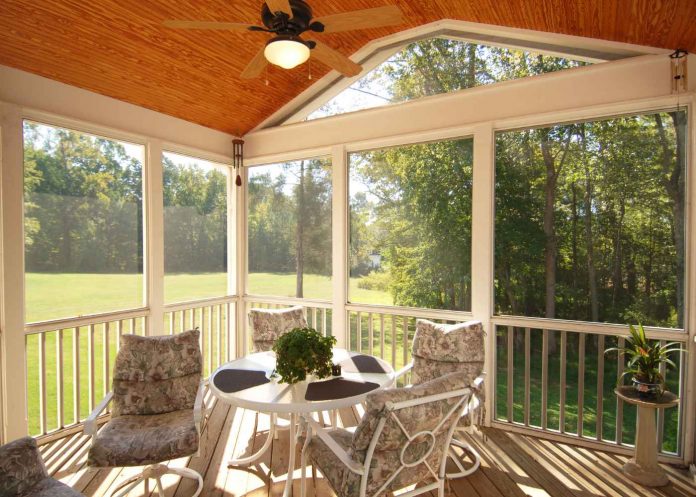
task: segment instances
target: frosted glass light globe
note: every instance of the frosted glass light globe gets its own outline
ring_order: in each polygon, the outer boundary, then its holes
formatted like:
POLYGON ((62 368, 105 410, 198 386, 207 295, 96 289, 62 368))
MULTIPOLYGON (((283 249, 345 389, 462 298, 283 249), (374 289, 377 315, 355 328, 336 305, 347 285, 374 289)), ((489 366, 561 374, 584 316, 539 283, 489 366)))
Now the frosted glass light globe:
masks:
POLYGON ((307 61, 310 56, 310 49, 302 42, 290 39, 275 39, 268 43, 265 48, 264 53, 265 58, 271 63, 286 69, 291 69, 307 61))

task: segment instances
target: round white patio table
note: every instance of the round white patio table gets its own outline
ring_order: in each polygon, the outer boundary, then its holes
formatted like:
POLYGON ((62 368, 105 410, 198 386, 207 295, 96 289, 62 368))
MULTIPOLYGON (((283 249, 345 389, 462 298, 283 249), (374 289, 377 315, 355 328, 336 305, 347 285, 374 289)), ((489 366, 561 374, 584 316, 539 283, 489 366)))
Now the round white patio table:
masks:
MULTIPOLYGON (((250 456, 230 460, 230 466, 243 466, 248 465, 259 459, 268 450, 275 435, 277 414, 290 414, 289 431, 290 449, 287 478, 283 497, 291 496, 295 457, 296 430, 300 414, 333 410, 352 406, 364 401, 368 394, 390 386, 394 383, 395 377, 394 370, 388 362, 378 358, 374 358, 385 372, 381 373, 372 372, 368 373, 346 371, 344 366, 341 376, 343 379, 363 382, 370 382, 377 385, 373 390, 353 396, 335 399, 311 401, 305 399, 308 383, 329 380, 311 380, 291 385, 279 382, 273 379, 267 383, 231 393, 220 390, 215 384, 215 376, 222 371, 232 369, 239 370, 264 371, 268 378, 275 369, 276 361, 274 352, 261 352, 248 355, 220 366, 210 377, 209 386, 214 396, 220 401, 239 407, 271 415, 270 429, 264 445, 255 453, 250 456)), ((362 354, 335 348, 333 352, 333 363, 339 364, 351 358, 362 354)))

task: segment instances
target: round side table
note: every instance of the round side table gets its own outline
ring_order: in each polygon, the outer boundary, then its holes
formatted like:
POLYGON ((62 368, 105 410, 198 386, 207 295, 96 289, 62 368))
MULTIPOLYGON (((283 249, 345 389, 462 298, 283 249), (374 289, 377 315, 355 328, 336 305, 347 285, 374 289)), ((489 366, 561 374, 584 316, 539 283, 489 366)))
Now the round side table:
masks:
POLYGON ((655 410, 661 408, 668 408, 676 406, 679 402, 679 398, 675 394, 666 391, 658 398, 649 400, 641 398, 632 386, 621 386, 614 391, 618 398, 628 403, 636 405, 638 413, 635 441, 635 454, 633 458, 626 462, 623 468, 624 474, 630 479, 645 486, 654 487, 667 485, 669 481, 666 472, 657 464, 657 438, 656 433, 655 410))

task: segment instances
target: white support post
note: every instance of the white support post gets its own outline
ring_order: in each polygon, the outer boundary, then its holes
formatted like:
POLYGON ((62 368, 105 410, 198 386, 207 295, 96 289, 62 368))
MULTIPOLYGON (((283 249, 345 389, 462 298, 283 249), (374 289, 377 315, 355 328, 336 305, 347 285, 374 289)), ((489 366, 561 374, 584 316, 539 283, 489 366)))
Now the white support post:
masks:
MULTIPOLYGON (((684 459, 687 464, 696 462, 696 418, 693 414, 696 409, 696 310, 692 304, 696 295, 696 242, 694 238, 696 234, 696 202, 693 197, 696 193, 696 123, 694 119, 694 105, 690 104, 688 108, 688 135, 686 174, 687 181, 686 188, 686 224, 685 228, 686 252, 686 280, 684 300, 684 325, 689 335, 689 339, 686 344, 687 354, 683 354, 681 360, 687 360, 688 366, 686 384, 684 391, 686 398, 682 408, 684 428, 684 459)), ((691 66, 696 66, 696 62, 691 62, 691 66)), ((696 88, 696 83, 688 83, 696 88)))
POLYGON ((23 186, 23 127, 21 109, 17 106, 0 104, 0 132, 2 136, 0 152, 0 210, 2 214, 2 235, 0 245, 0 272, 2 303, 0 329, 0 375, 2 382, 0 393, 4 395, 2 419, 2 437, 6 442, 27 435, 27 410, 24 320, 24 299, 25 295, 24 276, 23 186))
POLYGON ((162 141, 151 138, 147 144, 144 168, 144 194, 145 202, 144 225, 145 253, 144 258, 146 262, 144 266, 145 296, 145 302, 151 312, 148 321, 148 335, 153 336, 165 334, 164 323, 164 217, 163 192, 162 141))
POLYGON ((228 240, 228 251, 233 244, 234 259, 227 259, 234 261, 234 280, 229 283, 235 287, 229 290, 235 292, 238 297, 235 315, 235 327, 236 335, 235 356, 240 357, 245 355, 248 349, 247 342, 247 311, 246 307, 248 259, 247 252, 247 230, 246 226, 247 212, 247 202, 246 198, 247 186, 247 168, 243 167, 238 170, 242 180, 242 186, 238 188, 235 184, 236 177, 231 179, 228 183, 235 193, 231 197, 234 201, 232 205, 236 212, 228 212, 228 219, 234 219, 233 230, 227 233, 235 233, 235 244, 228 240))
POLYGON ((332 146, 332 284, 332 334, 337 340, 337 347, 345 348, 349 345, 346 309, 348 299, 349 271, 348 250, 349 215, 348 210, 349 203, 348 198, 348 176, 346 151, 344 145, 332 146))
POLYGON ((487 376, 485 380, 486 400, 486 424, 490 425, 495 392, 494 383, 495 333, 490 321, 494 311, 493 303, 494 265, 494 186, 495 167, 494 146, 494 132, 491 123, 475 127, 474 134, 473 185, 472 214, 472 312, 475 319, 480 320, 486 333, 485 368, 487 376))

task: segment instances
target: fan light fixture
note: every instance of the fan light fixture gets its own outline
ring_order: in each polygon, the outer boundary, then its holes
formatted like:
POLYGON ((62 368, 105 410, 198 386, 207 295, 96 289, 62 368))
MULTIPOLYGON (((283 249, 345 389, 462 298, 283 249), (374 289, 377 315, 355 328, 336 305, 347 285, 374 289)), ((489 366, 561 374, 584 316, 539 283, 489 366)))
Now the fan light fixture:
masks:
POLYGON ((310 48, 303 42, 296 37, 292 36, 279 36, 270 40, 266 46, 264 51, 264 55, 268 62, 286 69, 291 69, 307 61, 310 56, 310 48))

